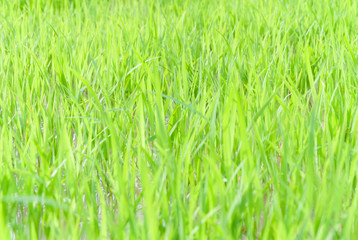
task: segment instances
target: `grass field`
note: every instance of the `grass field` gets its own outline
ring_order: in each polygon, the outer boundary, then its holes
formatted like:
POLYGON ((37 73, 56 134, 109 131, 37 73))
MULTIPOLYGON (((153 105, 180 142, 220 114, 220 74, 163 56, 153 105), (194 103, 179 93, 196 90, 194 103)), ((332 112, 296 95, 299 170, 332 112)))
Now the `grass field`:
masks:
POLYGON ((358 1, 352 0, 246 0, 215 1, 211 0, 50 0, 2 0, 0 7, 0 239, 256 239, 353 239, 358 237, 358 195, 357 191, 358 165, 358 104, 358 1))

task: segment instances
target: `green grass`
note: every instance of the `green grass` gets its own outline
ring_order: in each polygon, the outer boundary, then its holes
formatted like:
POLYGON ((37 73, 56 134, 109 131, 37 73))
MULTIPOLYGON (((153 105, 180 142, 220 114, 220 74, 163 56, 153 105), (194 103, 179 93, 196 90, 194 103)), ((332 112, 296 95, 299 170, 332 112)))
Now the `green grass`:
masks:
POLYGON ((65 239, 254 239, 353 239, 358 237, 358 197, 357 188, 358 166, 358 104, 358 0, 291 0, 229 0, 225 1, 203 0, 86 0, 5 0, 0 3, 0 238, 65 239))

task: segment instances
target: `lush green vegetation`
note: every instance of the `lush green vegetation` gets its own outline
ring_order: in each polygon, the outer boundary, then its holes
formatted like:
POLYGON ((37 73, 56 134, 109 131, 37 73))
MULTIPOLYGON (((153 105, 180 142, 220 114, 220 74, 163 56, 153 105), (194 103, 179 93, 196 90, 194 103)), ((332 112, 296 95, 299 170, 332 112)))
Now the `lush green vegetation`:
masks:
POLYGON ((0 2, 0 226, 1 238, 84 239, 108 238, 149 239, 255 239, 306 239, 354 238, 358 235, 357 182, 358 167, 357 140, 358 2, 353 0, 291 1, 267 0, 232 0, 224 1, 202 0, 138 0, 134 1, 118 0, 15 0, 0 2))

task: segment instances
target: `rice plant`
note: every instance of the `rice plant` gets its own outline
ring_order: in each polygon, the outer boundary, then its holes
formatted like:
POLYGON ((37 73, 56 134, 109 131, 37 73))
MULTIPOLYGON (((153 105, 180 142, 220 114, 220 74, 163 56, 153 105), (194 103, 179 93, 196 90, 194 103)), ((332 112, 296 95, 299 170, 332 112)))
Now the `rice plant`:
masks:
POLYGON ((358 0, 230 0, 224 1, 202 0, 1 0, 0 8, 0 239, 353 239, 358 237, 358 199, 357 188, 358 166, 358 80, 358 0))

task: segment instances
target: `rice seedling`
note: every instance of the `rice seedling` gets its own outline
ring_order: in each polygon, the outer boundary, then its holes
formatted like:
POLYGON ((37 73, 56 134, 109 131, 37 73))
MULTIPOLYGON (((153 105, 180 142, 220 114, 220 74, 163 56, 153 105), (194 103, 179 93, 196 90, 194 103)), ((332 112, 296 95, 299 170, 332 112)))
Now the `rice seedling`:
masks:
POLYGON ((351 0, 300 1, 260 0, 235 1, 187 0, 106 0, 13 0, 0 3, 0 239, 305 239, 353 239, 357 237, 358 112, 357 107, 358 2, 351 0))

